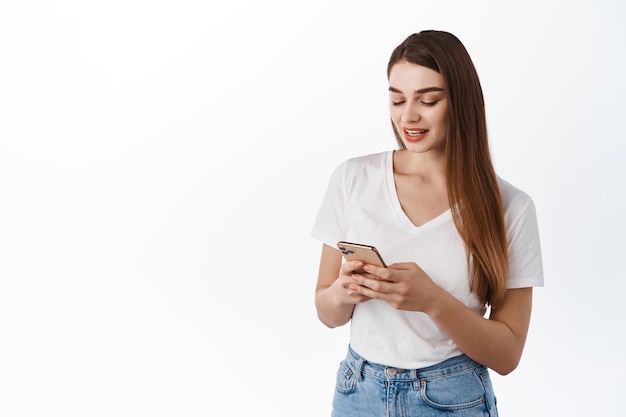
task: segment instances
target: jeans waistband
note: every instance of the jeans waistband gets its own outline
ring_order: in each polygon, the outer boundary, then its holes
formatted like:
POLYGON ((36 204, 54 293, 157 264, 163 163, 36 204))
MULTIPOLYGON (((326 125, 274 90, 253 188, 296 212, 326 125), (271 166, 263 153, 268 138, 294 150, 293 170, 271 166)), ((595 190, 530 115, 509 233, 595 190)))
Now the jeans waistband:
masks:
POLYGON ((456 373, 478 368, 486 369, 484 366, 476 362, 464 354, 450 358, 439 363, 428 367, 416 369, 407 369, 397 368, 369 362, 349 347, 347 356, 345 360, 351 363, 359 379, 364 375, 384 380, 407 381, 418 381, 422 379, 431 379, 451 375, 456 373))

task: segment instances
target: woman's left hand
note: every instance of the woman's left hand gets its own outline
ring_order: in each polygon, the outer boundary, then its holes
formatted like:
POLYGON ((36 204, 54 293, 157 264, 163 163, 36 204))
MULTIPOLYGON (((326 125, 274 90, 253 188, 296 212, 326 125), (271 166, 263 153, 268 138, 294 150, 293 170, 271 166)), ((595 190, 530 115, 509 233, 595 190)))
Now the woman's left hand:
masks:
POLYGON ((367 274, 359 275, 353 275, 353 282, 350 286, 350 290, 373 299, 383 300, 396 309, 405 310, 427 312, 435 297, 437 290, 441 290, 417 264, 412 263, 396 263, 384 268, 366 264, 364 268, 367 274))
POLYGON ((508 289, 503 300, 497 307, 492 307, 489 320, 478 314, 437 284, 415 263, 397 263, 385 268, 368 265, 363 267, 368 273, 361 275, 355 274, 351 277, 353 281, 349 286, 352 292, 374 299, 383 300, 396 309, 422 312, 428 314, 439 328, 452 339, 459 349, 476 361, 493 369, 501 375, 505 375, 515 369, 520 359, 528 331, 532 302, 532 288, 508 289))

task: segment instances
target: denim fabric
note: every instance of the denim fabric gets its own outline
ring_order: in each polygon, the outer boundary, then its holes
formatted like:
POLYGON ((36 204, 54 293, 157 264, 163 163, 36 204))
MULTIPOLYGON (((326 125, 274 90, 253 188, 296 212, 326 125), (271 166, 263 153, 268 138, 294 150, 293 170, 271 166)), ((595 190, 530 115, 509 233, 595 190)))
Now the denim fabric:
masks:
POLYGON ((435 365, 420 369, 405 370, 367 362, 349 347, 345 360, 341 362, 337 375, 336 387, 333 403, 332 417, 429 417, 438 416, 461 417, 497 417, 496 401, 487 368, 464 355, 457 356, 435 365))

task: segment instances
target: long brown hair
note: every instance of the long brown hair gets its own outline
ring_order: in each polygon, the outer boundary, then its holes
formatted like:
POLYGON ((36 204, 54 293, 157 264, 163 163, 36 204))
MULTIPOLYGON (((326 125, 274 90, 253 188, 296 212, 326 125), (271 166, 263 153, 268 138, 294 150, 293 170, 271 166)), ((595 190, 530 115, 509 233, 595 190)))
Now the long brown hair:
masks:
MULTIPOLYGON (((429 30, 411 35, 394 50, 388 64, 388 77, 394 64, 403 60, 429 68, 441 74, 448 97, 446 156, 446 178, 448 198, 455 224, 466 246, 470 276, 470 287, 483 303, 496 306, 504 297, 508 275, 508 260, 507 243, 502 202, 498 181, 490 156, 483 94, 478 75, 467 50, 457 37, 447 32, 429 30)), ((392 122, 393 129, 400 148, 405 148, 398 132, 392 122)))

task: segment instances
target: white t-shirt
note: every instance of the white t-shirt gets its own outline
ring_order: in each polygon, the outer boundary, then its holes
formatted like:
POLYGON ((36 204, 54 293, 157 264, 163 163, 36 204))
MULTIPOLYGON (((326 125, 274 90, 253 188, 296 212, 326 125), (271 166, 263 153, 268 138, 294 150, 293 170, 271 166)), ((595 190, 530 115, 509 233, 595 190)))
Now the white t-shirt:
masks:
MULTIPOLYGON (((437 283, 482 317, 486 308, 470 290, 465 246, 455 226, 450 209, 417 228, 402 210, 396 191, 393 172, 393 150, 346 160, 335 169, 313 227, 312 236, 328 246, 335 247, 339 240, 376 246, 387 264, 399 262, 415 262, 437 283)), ((426 367, 462 353, 447 335, 443 333, 426 313, 398 310, 381 300, 369 300, 355 306, 351 324, 350 346, 368 361, 400 368, 411 369, 426 367)), ((542 259, 534 204, 528 195, 500 179, 500 186, 503 202, 509 254, 509 270, 508 289, 543 285, 542 259)))

